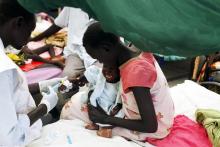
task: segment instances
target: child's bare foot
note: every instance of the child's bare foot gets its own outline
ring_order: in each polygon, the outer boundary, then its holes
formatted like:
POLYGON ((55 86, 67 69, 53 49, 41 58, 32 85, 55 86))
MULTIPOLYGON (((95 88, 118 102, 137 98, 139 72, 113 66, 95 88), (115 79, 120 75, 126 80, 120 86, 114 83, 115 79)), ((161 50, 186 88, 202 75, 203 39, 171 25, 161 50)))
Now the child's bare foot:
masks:
POLYGON ((101 128, 101 126, 97 132, 97 135, 103 137, 108 138, 112 138, 112 129, 108 128, 101 128))
POLYGON ((85 127, 86 129, 91 130, 99 130, 99 126, 95 124, 91 123, 93 124, 87 124, 85 127))

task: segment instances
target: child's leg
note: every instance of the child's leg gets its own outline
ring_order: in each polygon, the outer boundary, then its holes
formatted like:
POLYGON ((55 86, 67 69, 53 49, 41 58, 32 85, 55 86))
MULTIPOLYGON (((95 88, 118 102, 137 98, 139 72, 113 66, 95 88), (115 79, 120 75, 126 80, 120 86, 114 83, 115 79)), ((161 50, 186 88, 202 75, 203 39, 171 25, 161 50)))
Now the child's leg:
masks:
POLYGON ((53 61, 65 63, 65 58, 62 56, 57 56, 51 59, 53 61))
POLYGON ((52 59, 52 57, 55 57, 55 52, 52 45, 45 45, 45 46, 38 48, 34 50, 33 49, 34 54, 40 55, 41 54, 48 51, 52 59))
POLYGON ((52 58, 53 58, 57 55, 55 55, 55 51, 53 46, 49 47, 49 50, 48 51, 51 57, 52 58))
POLYGON ((64 64, 61 62, 48 60, 43 58, 36 54, 32 55, 28 54, 26 54, 27 58, 32 59, 35 61, 44 62, 44 63, 53 64, 61 68, 64 68, 64 64))

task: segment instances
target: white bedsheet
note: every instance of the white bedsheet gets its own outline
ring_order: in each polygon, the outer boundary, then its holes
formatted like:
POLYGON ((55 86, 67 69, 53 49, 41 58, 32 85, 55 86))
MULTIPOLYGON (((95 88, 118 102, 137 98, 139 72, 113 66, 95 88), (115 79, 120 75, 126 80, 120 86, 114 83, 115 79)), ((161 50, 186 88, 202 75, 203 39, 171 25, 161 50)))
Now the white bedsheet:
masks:
MULTIPOLYGON (((41 138, 31 143, 28 147, 80 147, 93 147, 91 146, 98 147, 140 147, 140 146, 133 142, 126 141, 124 138, 120 137, 114 137, 111 139, 104 138, 102 137, 98 137, 95 132, 95 131, 86 130, 84 127, 85 124, 82 121, 78 120, 74 120, 70 121, 66 120, 60 120, 60 121, 50 125, 45 126, 43 129, 41 138)), ((148 147, 153 147, 149 144, 144 144, 148 147)))
POLYGON ((174 102, 175 108, 175 115, 179 115, 183 114, 187 116, 193 120, 195 120, 195 110, 199 108, 210 109, 208 108, 218 110, 220 111, 220 95, 217 94, 203 87, 192 81, 187 80, 183 83, 178 85, 171 88, 171 94, 174 102))
MULTIPOLYGON (((104 138, 96 136, 95 131, 91 131, 84 129, 84 123, 79 120, 70 120, 72 121, 64 120, 60 120, 59 122, 45 126, 43 129, 41 138, 31 143, 28 147, 60 147, 58 146, 67 147, 85 147, 89 146, 100 147, 141 147, 133 142, 129 142, 121 137, 115 137, 111 139, 104 138)), ((171 92, 175 106, 175 115, 183 114, 187 116, 193 120, 195 120, 194 114, 197 108, 210 108, 215 109, 220 111, 220 95, 210 91, 191 81, 187 81, 172 88, 171 87, 171 92)), ((145 146, 148 147, 152 147, 150 144, 146 143, 145 146)))

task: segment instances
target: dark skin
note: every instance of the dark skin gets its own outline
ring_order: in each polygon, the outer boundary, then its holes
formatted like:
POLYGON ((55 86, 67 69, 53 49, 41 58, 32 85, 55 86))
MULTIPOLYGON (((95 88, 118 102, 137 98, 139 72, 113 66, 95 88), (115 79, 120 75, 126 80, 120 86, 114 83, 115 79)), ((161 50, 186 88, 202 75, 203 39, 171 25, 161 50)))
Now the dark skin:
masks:
POLYGON ((62 29, 63 28, 61 28, 58 26, 54 24, 52 25, 46 30, 42 33, 35 37, 30 39, 29 41, 39 41, 52 35, 56 33, 62 29))
MULTIPOLYGON (((42 62, 46 63, 53 64, 61 68, 64 68, 65 65, 60 61, 63 61, 63 59, 55 59, 55 54, 54 49, 51 48, 51 45, 47 45, 37 49, 30 54, 27 54, 29 58, 33 59, 33 60, 42 62), (39 54, 43 53, 44 52, 46 51, 44 50, 48 51, 51 56, 52 60, 47 60, 40 57, 39 54)), ((61 30, 62 28, 54 24, 52 24, 49 28, 42 33, 37 36, 33 38, 30 38, 29 41, 39 41, 45 38, 49 37, 54 34, 61 30)))
POLYGON ((27 54, 35 54, 39 55, 43 53, 48 51, 52 59, 53 58, 55 57, 55 52, 53 48, 53 45, 46 45, 44 46, 43 46, 39 48, 32 50, 31 50, 26 46, 25 45, 22 49, 22 53, 23 52, 27 54))
MULTIPOLYGON (((102 72, 108 83, 117 83, 120 79, 119 70, 114 68, 113 70, 113 68, 109 68, 104 65, 102 69, 102 72)), ((113 127, 114 126, 106 127, 101 127, 101 128, 97 125, 94 123, 92 124, 90 124, 86 126, 87 129, 94 130, 99 130, 98 135, 103 136, 103 132, 102 134, 103 131, 108 134, 106 131, 108 131, 108 129, 112 129, 113 127), (101 130, 102 132, 100 132, 101 130)), ((118 104, 111 110, 110 115, 111 116, 115 116, 122 108, 122 104, 118 104)), ((105 115, 106 115, 106 112, 100 107, 98 103, 97 104, 97 109, 105 115)), ((108 136, 104 135, 104 137, 109 137, 112 135, 108 136)), ((89 97, 87 98, 90 98, 91 94, 87 96, 89 97)), ((90 102, 88 102, 89 107, 90 106, 90 102)), ((94 91, 90 91, 91 93, 94 91)), ((92 116, 94 116, 93 114, 92 116)))
POLYGON ((133 87, 132 90, 136 99, 136 100, 139 110, 141 116, 141 120, 132 120, 119 118, 107 115, 98 108, 95 107, 91 105, 88 106, 89 112, 89 116, 92 122, 93 121, 95 123, 112 124, 111 125, 125 128, 136 131, 147 133, 152 133, 156 132, 157 128, 157 121, 153 104, 153 101, 152 103, 148 103, 146 102, 152 101, 149 88, 139 87, 133 87), (154 113, 151 112, 153 111, 154 113))
POLYGON ((22 49, 22 52, 25 53, 26 57, 29 59, 33 59, 34 61, 38 61, 50 64, 53 64, 61 68, 64 68, 64 64, 62 62, 58 61, 53 61, 53 59, 55 56, 55 54, 54 49, 52 45, 46 45, 44 46, 39 48, 35 50, 31 50, 26 46, 25 45, 22 49), (52 59, 51 60, 45 59, 38 55, 47 51, 48 51, 52 59))
MULTIPOLYGON (((147 133, 153 133, 157 131, 158 125, 158 124, 152 99, 150 92, 150 88, 142 87, 130 87, 130 89, 133 93, 138 107, 141 118, 140 120, 133 120, 118 118, 111 116, 106 115, 105 113, 98 108, 95 107, 91 105, 88 106, 89 116, 91 121, 95 123, 110 124, 114 126, 117 126, 125 128, 136 131, 147 133)), ((93 48, 89 46, 85 46, 87 53, 92 57, 98 60, 104 64, 106 66, 113 68, 117 68, 117 69, 124 63, 130 59, 137 56, 139 53, 131 51, 125 46, 118 41, 117 45, 110 42, 102 42, 98 47, 94 48, 93 48)))
POLYGON ((30 84, 28 85, 29 91, 33 97, 36 105, 39 105, 42 99, 42 96, 36 96, 38 97, 34 96, 40 94, 40 90, 39 85, 38 83, 32 83, 34 84, 30 84))
MULTIPOLYGON (((31 32, 35 27, 35 21, 34 17, 30 20, 25 20, 24 17, 20 16, 16 17, 11 18, 5 22, 0 25, 0 36, 3 42, 4 46, 8 46, 9 44, 16 48, 20 48, 28 42, 28 38, 30 37, 31 32), (12 30, 14 31, 11 31, 12 30)), ((30 120, 30 123, 31 125, 46 114, 47 112, 47 106, 44 104, 40 104, 39 106, 29 113, 27 114, 30 120)))
POLYGON ((114 68, 106 67, 104 64, 102 71, 103 74, 106 79, 107 82, 110 83, 118 83, 116 82, 120 81, 120 72, 118 68, 114 68))
MULTIPOLYGON (((120 80, 119 69, 115 69, 103 66, 102 72, 108 83, 116 83, 120 80)), ((79 75, 78 77, 73 79, 69 79, 72 83, 80 87, 83 87, 86 83, 87 85, 88 81, 84 75, 79 75)))

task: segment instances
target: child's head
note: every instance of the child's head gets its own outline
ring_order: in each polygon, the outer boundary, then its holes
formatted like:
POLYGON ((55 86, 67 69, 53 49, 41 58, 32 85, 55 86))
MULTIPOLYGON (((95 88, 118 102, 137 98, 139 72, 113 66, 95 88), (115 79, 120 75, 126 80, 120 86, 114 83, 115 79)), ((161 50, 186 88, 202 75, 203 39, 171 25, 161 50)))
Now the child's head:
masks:
POLYGON ((106 79, 107 82, 112 83, 117 83, 120 79, 120 72, 118 68, 114 68, 108 67, 104 65, 102 71, 103 74, 106 79))
POLYGON ((98 60, 102 63, 108 66, 113 67, 118 67, 117 62, 119 54, 118 46, 120 45, 120 41, 119 37, 111 33, 104 32, 101 27, 100 23, 95 23, 91 25, 90 25, 84 35, 83 40, 83 44, 88 54, 90 54, 90 56, 98 60))
POLYGON ((29 39, 31 33, 35 27, 35 16, 27 11, 22 7, 21 7, 17 1, 18 0, 0 0, 0 36, 5 46, 10 45, 14 46, 14 47, 19 49, 24 45, 26 44, 28 39, 29 39))

